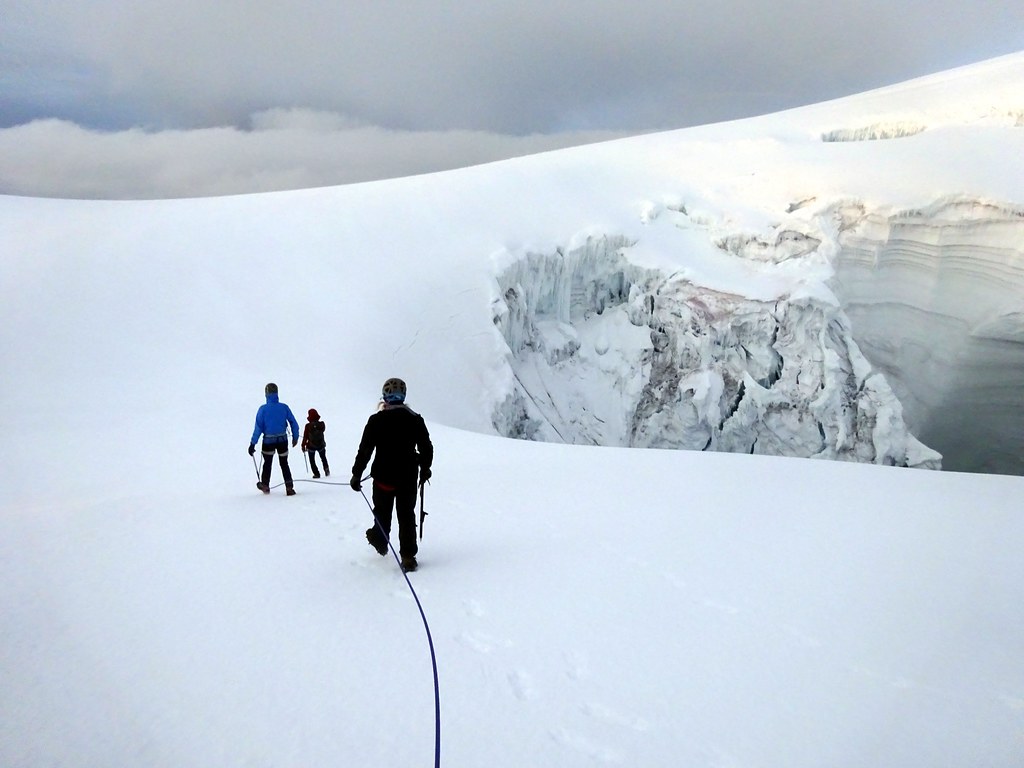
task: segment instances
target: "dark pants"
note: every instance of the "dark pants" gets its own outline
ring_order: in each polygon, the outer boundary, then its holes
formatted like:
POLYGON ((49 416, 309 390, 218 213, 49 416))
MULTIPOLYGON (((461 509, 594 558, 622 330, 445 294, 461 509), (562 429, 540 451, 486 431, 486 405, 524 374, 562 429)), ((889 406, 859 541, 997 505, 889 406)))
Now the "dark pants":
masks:
POLYGON ((329 466, 326 457, 326 453, 324 448, 318 449, 311 449, 307 451, 312 472, 315 475, 319 475, 319 471, 315 460, 316 454, 319 454, 322 462, 325 473, 329 474, 329 466))
POLYGON ((293 480, 288 461, 288 441, 269 443, 265 440, 262 445, 263 464, 261 476, 261 482, 268 488, 272 470, 274 453, 278 455, 285 484, 290 489, 293 485, 293 480))
POLYGON ((414 557, 418 552, 415 509, 417 490, 415 483, 394 488, 382 487, 374 482, 372 495, 374 516, 386 534, 390 538, 393 507, 395 510, 399 527, 400 556, 405 557, 414 557))

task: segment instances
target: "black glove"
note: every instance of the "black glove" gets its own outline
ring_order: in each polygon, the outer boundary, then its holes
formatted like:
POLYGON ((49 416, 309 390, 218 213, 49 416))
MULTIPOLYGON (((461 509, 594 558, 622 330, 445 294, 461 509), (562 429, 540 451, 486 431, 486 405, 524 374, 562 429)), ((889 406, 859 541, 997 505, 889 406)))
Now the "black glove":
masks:
POLYGON ((255 452, 255 444, 251 443, 248 448, 248 452, 250 456, 253 456, 255 452))
POLYGON ((361 482, 359 476, 353 475, 349 483, 351 488, 355 491, 361 491, 361 482))
POLYGON ((429 467, 425 467, 420 469, 420 483, 421 485, 427 482, 432 476, 432 472, 429 467))

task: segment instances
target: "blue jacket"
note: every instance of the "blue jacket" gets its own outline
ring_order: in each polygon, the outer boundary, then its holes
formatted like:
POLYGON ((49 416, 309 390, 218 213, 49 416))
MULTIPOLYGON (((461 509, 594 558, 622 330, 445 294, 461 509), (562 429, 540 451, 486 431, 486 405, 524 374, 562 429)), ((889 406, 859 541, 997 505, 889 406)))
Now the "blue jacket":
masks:
POLYGON ((266 403, 258 409, 255 420, 255 427, 250 443, 255 445, 261 434, 264 436, 264 443, 274 444, 288 441, 287 426, 291 426, 292 441, 296 440, 299 434, 299 428, 298 423, 288 405, 279 402, 279 397, 277 393, 266 394, 266 403))

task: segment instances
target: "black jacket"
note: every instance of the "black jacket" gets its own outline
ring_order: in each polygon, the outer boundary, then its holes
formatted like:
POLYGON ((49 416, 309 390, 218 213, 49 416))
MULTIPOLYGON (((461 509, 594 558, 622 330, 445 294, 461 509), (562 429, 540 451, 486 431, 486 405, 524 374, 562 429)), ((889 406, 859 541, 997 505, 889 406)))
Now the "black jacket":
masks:
POLYGON ((392 486, 417 484, 419 467, 430 468, 433 457, 433 449, 425 423, 422 417, 403 404, 386 406, 369 418, 364 429, 352 470, 352 476, 361 478, 371 456, 375 453, 370 472, 376 483, 392 486))

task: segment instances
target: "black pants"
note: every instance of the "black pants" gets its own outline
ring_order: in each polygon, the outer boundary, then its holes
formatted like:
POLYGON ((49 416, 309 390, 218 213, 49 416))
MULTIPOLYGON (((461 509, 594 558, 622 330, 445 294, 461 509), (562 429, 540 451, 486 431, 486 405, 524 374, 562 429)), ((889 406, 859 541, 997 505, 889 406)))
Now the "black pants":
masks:
POLYGON ((319 475, 319 471, 315 460, 316 454, 319 454, 322 462, 325 473, 329 474, 329 467, 324 447, 319 449, 311 449, 307 451, 312 472, 315 475, 319 475))
POLYGON ((418 552, 415 509, 417 490, 416 484, 398 486, 394 488, 388 487, 383 488, 375 482, 372 494, 375 518, 390 539, 392 516, 392 509, 395 509, 399 527, 400 556, 405 557, 414 557, 418 552))
POLYGON ((261 477, 261 482, 268 488, 272 470, 274 453, 278 455, 285 484, 287 488, 293 487, 293 480, 288 461, 288 441, 269 443, 264 440, 262 447, 263 463, 261 477))

